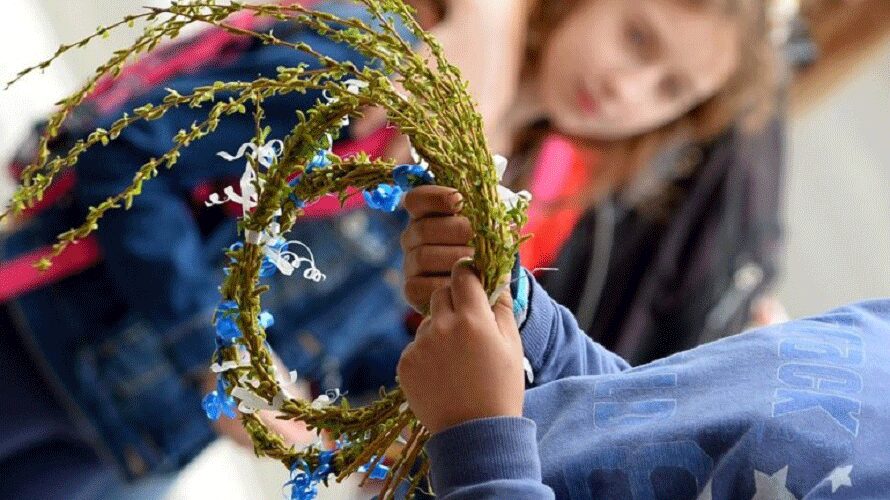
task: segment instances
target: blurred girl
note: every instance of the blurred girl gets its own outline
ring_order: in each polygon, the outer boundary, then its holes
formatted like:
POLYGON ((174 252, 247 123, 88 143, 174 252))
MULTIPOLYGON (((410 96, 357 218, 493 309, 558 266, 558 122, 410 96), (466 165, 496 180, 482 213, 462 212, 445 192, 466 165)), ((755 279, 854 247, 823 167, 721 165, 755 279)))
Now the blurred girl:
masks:
MULTIPOLYGON (((589 335, 635 363, 654 359, 700 342, 738 332, 748 322, 751 305, 773 280, 779 240, 778 205, 781 157, 781 129, 777 114, 779 74, 767 16, 768 3, 736 0, 650 0, 635 2, 616 0, 553 0, 511 4, 520 13, 503 17, 524 19, 526 30, 516 30, 514 39, 497 39, 506 60, 497 76, 514 83, 513 100, 500 108, 484 104, 492 97, 475 92, 493 127, 494 144, 506 144, 501 151, 513 151, 506 181, 515 188, 529 189, 535 197, 527 230, 535 235, 521 251, 522 262, 529 269, 555 267, 560 271, 538 274, 553 298, 571 308, 589 335), (511 77, 509 54, 518 50, 523 54, 511 77)), ((423 303, 446 279, 438 268, 429 276, 410 276, 412 258, 409 254, 409 300, 423 303)), ((461 31, 477 28, 456 9, 446 15, 446 29, 461 31)), ((457 60, 470 68, 469 75, 480 73, 474 52, 464 50, 457 60)))

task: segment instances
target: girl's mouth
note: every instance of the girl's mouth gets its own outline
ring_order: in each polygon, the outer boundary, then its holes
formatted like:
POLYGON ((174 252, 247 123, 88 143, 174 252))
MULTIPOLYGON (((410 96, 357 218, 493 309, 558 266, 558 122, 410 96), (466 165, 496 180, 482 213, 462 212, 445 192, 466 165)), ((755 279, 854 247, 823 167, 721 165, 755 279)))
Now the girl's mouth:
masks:
POLYGON ((600 106, 598 101, 586 88, 581 82, 576 87, 576 101, 580 109, 588 116, 594 116, 598 114, 600 110, 600 106))

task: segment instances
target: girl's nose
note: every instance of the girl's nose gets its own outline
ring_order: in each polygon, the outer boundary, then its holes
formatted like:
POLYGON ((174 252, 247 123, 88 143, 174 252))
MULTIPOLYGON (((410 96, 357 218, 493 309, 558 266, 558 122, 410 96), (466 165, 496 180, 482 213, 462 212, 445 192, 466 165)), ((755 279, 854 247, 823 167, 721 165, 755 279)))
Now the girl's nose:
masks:
POLYGON ((640 104, 651 100, 657 87, 660 76, 659 68, 651 66, 622 70, 616 70, 611 77, 606 79, 603 86, 604 98, 624 102, 628 104, 640 104))

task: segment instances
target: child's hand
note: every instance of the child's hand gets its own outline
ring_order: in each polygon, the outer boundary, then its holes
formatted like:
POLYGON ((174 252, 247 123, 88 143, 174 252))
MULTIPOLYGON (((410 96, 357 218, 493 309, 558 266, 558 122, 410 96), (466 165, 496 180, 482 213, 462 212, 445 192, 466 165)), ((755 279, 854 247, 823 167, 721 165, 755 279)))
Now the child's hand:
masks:
POLYGON ((521 416, 524 396, 523 351, 509 293, 504 293, 492 310, 477 275, 463 261, 454 265, 450 284, 434 291, 430 303, 431 315, 420 325, 415 340, 406 347, 398 366, 399 382, 415 415, 433 434, 470 420, 501 416, 521 416))
POLYGON ((450 283, 449 274, 454 263, 461 259, 473 256, 473 248, 468 245, 474 233, 468 219, 458 215, 462 205, 462 196, 455 189, 439 186, 421 186, 411 190, 406 196, 404 204, 411 217, 411 222, 402 235, 401 242, 404 258, 405 285, 404 290, 406 299, 412 307, 421 312, 427 312, 431 295, 433 291, 450 283))

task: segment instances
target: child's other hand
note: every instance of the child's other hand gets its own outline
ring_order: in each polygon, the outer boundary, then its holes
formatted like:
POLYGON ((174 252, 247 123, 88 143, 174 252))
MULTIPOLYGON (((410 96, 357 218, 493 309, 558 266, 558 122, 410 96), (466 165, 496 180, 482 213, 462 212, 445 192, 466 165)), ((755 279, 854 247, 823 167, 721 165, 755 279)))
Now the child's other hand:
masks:
POLYGON ((522 345, 514 317, 509 293, 504 293, 492 310, 478 277, 464 262, 454 264, 450 284, 434 291, 430 303, 431 315, 420 325, 415 340, 406 347, 398 366, 399 382, 415 415, 433 434, 474 419, 504 416, 521 416, 525 386, 522 345))
POLYGON ((450 283, 449 275, 453 264, 462 258, 473 256, 473 248, 468 245, 474 233, 467 217, 457 215, 461 210, 463 197, 454 189, 440 186, 418 186, 407 193, 404 204, 411 217, 411 221, 401 237, 401 244, 404 255, 404 265, 405 281, 404 291, 406 299, 412 307, 421 312, 427 312, 432 292, 450 283))

